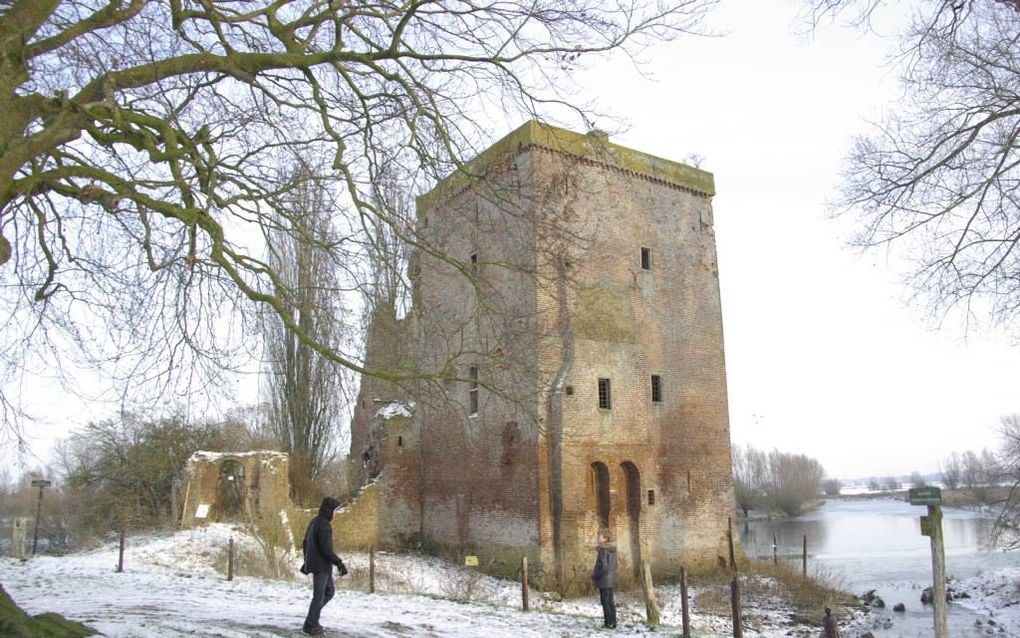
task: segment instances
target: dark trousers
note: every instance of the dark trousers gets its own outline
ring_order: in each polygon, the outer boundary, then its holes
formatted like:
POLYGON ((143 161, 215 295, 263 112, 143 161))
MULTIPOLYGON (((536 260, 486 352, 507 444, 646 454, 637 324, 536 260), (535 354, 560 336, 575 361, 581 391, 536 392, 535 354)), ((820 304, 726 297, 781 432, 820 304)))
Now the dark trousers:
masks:
POLYGON ((614 601, 614 590, 611 588, 600 588, 600 601, 603 609, 604 623, 605 627, 615 627, 617 623, 616 613, 616 609, 614 601))
POLYGON ((319 621, 321 610, 333 597, 335 593, 335 588, 332 576, 332 569, 328 572, 319 572, 313 573, 313 593, 308 612, 304 625, 304 629, 310 629, 319 626, 319 621))

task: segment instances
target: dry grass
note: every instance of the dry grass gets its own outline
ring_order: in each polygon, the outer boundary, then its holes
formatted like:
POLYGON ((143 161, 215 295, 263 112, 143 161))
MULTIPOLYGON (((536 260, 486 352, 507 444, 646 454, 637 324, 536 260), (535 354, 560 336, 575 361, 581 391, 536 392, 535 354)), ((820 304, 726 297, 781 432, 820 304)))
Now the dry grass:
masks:
MULTIPOLYGON (((757 609, 763 611, 781 611, 789 613, 792 621, 820 626, 825 607, 831 607, 838 616, 841 608, 855 606, 856 598, 846 591, 839 579, 830 572, 818 570, 807 576, 802 575, 799 566, 782 562, 775 564, 767 560, 742 561, 739 579, 744 609, 757 609)), ((727 616, 731 614, 731 600, 730 585, 733 575, 727 570, 718 570, 690 577, 690 585, 698 589, 695 605, 698 612, 712 615, 727 616)), ((745 621, 754 624, 754 619, 745 611, 745 621)))
MULTIPOLYGON (((289 580, 293 578, 290 574, 290 566, 283 555, 277 555, 269 559, 261 548, 251 548, 235 547, 234 575, 263 579, 285 579, 289 580)), ((216 564, 216 569, 224 574, 228 572, 228 564, 227 549, 223 549, 217 559, 216 564)))

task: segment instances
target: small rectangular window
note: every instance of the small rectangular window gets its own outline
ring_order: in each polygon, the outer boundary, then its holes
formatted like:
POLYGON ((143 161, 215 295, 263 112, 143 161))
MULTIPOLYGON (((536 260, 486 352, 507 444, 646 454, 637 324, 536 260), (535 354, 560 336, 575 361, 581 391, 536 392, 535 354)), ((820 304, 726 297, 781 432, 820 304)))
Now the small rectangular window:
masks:
POLYGON ((479 406, 478 397, 478 366, 471 366, 469 369, 469 415, 477 415, 479 406))
POLYGON ((649 248, 643 247, 641 249, 641 268, 645 270, 650 270, 651 266, 651 253, 649 248))
POLYGON ((477 275, 478 269, 478 258, 477 253, 472 253, 470 256, 471 272, 472 276, 477 275))
POLYGON ((611 409, 611 386, 610 379, 604 378, 598 378, 598 407, 604 409, 611 409))
POLYGON ((651 398, 652 402, 657 403, 662 401, 662 387, 660 375, 651 375, 651 398))
POLYGON ((647 494, 648 496, 648 505, 653 506, 655 503, 655 494, 654 490, 648 490, 647 494))

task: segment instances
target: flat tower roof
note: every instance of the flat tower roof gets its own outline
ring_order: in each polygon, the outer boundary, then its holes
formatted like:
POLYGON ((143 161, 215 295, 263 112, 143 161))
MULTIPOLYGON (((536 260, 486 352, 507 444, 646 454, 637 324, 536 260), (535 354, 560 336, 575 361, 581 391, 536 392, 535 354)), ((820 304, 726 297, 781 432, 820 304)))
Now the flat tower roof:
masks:
POLYGON ((442 198, 441 193, 451 196, 469 185, 471 179, 481 178, 491 166, 533 148, 542 148, 634 174, 653 181, 663 182, 707 197, 715 196, 714 177, 712 173, 684 164, 611 143, 607 135, 597 132, 582 134, 530 120, 492 145, 460 169, 442 180, 432 189, 418 198, 419 207, 429 208, 442 198))

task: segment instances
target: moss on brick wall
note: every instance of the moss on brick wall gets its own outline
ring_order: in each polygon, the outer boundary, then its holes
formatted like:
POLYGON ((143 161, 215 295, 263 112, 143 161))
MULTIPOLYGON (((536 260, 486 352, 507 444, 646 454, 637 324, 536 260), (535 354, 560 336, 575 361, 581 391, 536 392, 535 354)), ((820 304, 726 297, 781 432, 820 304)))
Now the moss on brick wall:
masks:
POLYGON ((577 338, 605 341, 632 343, 637 341, 636 327, 633 309, 627 296, 604 286, 594 285, 579 287, 572 318, 572 328, 577 338))

